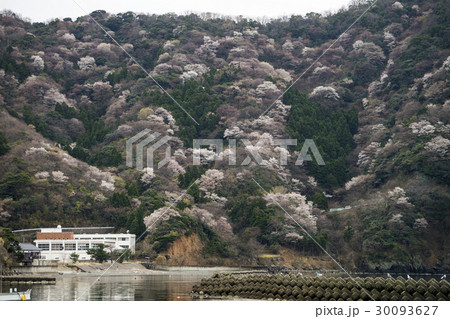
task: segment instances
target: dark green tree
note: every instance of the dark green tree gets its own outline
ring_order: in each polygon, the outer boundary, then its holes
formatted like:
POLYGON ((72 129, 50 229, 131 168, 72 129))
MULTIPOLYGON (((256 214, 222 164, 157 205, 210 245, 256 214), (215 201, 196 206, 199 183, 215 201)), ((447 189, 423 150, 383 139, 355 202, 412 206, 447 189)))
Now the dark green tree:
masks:
POLYGON ((66 103, 62 102, 64 103, 56 103, 55 107, 55 111, 60 114, 63 118, 69 119, 77 117, 77 110, 76 112, 75 108, 69 107, 66 103))
POLYGON ((97 248, 91 248, 87 250, 87 254, 89 255, 98 262, 102 263, 110 258, 110 254, 105 251, 105 246, 103 243, 99 243, 97 248))
POLYGON ((7 255, 5 256, 0 255, 0 265, 9 266, 13 265, 13 263, 22 261, 24 256, 19 244, 19 242, 10 228, 6 228, 0 227, 0 238, 3 243, 3 248, 6 249, 7 255))
POLYGON ((353 226, 347 225, 344 231, 344 235, 343 236, 345 241, 348 242, 353 238, 354 234, 354 229, 351 227, 353 226))
POLYGON ((128 197, 125 193, 121 192, 119 193, 115 193, 111 196, 110 201, 113 206, 114 207, 118 208, 123 207, 130 207, 131 205, 131 203, 128 197))
POLYGON ((0 156, 6 154, 10 149, 10 148, 7 141, 2 132, 0 132, 0 156))
POLYGON ((320 105, 309 100, 306 95, 295 88, 286 92, 283 99, 286 104, 292 105, 290 117, 289 116, 287 130, 292 137, 298 139, 298 148, 301 148, 306 139, 312 139, 316 145, 326 165, 319 165, 313 155, 313 161, 305 162, 306 167, 309 171, 325 188, 329 188, 343 184, 348 178, 348 171, 344 161, 346 157, 354 147, 353 134, 357 132, 358 126, 358 119, 356 110, 352 109, 346 113, 344 110, 334 111, 321 107, 320 105))
POLYGON ((122 157, 120 152, 116 149, 114 145, 109 145, 105 147, 95 156, 95 164, 100 167, 107 167, 116 166, 120 165, 122 161, 122 157))
POLYGON ((129 196, 133 198, 136 198, 140 196, 140 193, 136 184, 136 182, 131 182, 126 185, 126 188, 129 196))
POLYGON ((200 168, 197 166, 188 166, 185 173, 183 174, 179 174, 178 177, 179 185, 180 187, 185 189, 188 187, 195 181, 204 173, 204 169, 200 168))
POLYGON ((317 192, 312 195, 313 196, 308 196, 308 200, 310 200, 320 209, 328 210, 328 201, 323 192, 317 192))
POLYGON ((70 254, 70 258, 72 262, 72 263, 76 263, 79 259, 79 254, 76 253, 76 252, 72 252, 74 253, 70 254))
POLYGON ((145 207, 141 205, 141 206, 130 214, 127 221, 126 226, 130 233, 137 235, 135 236, 139 236, 142 234, 146 231, 146 227, 144 223, 145 211, 146 213, 145 207))
POLYGON ((27 173, 23 172, 15 174, 11 172, 7 172, 4 177, 4 178, 0 180, 0 197, 4 198, 10 196, 16 200, 20 198, 24 193, 27 186, 31 185, 31 176, 27 173))

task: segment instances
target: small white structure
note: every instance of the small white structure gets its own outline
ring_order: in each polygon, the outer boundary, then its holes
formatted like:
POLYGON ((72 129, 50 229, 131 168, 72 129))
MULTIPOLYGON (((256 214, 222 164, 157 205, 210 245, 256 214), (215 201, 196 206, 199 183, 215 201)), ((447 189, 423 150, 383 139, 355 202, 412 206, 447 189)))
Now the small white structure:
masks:
POLYGON ((91 256, 87 254, 87 250, 91 248, 97 248, 99 244, 105 244, 105 250, 109 252, 118 251, 123 251, 126 249, 130 249, 133 254, 135 251, 136 234, 125 234, 75 234, 72 232, 63 232, 62 228, 59 224, 57 228, 42 228, 40 233, 37 233, 37 238, 34 242, 41 251, 40 260, 62 262, 70 262, 70 255, 75 252, 79 255, 79 261, 87 261, 91 259, 91 256))

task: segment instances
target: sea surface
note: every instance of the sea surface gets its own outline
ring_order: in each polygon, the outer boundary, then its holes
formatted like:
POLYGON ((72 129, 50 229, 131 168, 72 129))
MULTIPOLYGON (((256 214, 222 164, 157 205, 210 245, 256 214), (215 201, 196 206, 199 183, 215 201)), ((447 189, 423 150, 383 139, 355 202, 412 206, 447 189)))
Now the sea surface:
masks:
MULTIPOLYGON (((97 281, 98 276, 57 276, 56 284, 48 285, 41 284, 25 285, 14 285, 20 292, 32 287, 32 292, 31 297, 32 301, 71 301, 75 300, 86 301, 159 301, 182 300, 192 300, 190 294, 193 285, 201 281, 202 278, 209 277, 218 272, 234 270, 229 268, 222 268, 214 267, 212 268, 207 268, 188 270, 172 270, 164 273, 148 274, 143 275, 139 274, 127 276, 103 276, 97 281)), ((3 283, 3 292, 9 291, 9 284, 3 283)))
MULTIPOLYGON (((169 301, 174 300, 179 301, 188 300, 192 300, 190 294, 193 285, 200 282, 202 278, 207 278, 211 276, 215 273, 237 270, 232 268, 213 267, 209 268, 178 269, 152 274, 140 274, 125 276, 104 276, 98 279, 98 276, 57 276, 56 284, 48 285, 39 284, 27 285, 14 285, 20 292, 32 287, 31 301, 72 301, 76 300, 103 301, 169 301)), ((435 275, 414 275, 411 277, 417 280, 421 278, 427 280, 435 278, 439 280, 439 276, 435 275)), ((355 274, 354 277, 386 277, 379 274, 355 274)), ((10 284, 3 282, 3 292, 9 291, 10 284)))

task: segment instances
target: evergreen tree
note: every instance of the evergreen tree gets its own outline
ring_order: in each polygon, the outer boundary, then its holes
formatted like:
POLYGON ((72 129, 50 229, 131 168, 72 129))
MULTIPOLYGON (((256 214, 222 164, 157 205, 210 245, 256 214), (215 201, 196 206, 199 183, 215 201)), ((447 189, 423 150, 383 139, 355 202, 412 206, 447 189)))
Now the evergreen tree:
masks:
POLYGON ((6 154, 10 149, 9 145, 8 145, 7 141, 2 132, 0 132, 0 156, 6 154))
POLYGON ((123 193, 114 193, 110 199, 112 205, 117 208, 124 207, 130 207, 131 205, 131 203, 127 195, 123 193))
POLYGON ((95 259, 95 261, 102 263, 110 258, 110 254, 108 254, 105 250, 105 246, 103 243, 99 243, 97 248, 91 248, 87 250, 87 254, 91 256, 91 258, 95 259))
POLYGON ((348 179, 348 172, 345 162, 345 158, 354 147, 353 134, 357 133, 358 123, 357 113, 354 108, 347 112, 340 110, 335 112, 322 108, 319 104, 309 101, 306 95, 295 88, 291 88, 284 96, 284 103, 292 106, 287 129, 290 135, 298 140, 298 147, 301 147, 306 139, 312 139, 315 143, 319 151, 325 162, 324 166, 319 166, 315 160, 306 163, 307 168, 310 172, 324 187, 329 188, 343 184, 348 179))

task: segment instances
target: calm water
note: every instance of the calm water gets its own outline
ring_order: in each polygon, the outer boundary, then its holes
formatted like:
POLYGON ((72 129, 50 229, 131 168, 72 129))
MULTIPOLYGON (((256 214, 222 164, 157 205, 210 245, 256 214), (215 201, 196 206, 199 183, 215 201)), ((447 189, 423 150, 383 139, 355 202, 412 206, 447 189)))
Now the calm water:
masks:
MULTIPOLYGON (((209 277, 218 272, 233 269, 227 268, 208 268, 199 270, 176 270, 163 274, 127 276, 103 276, 100 281, 92 285, 97 277, 91 276, 67 277, 59 276, 55 285, 16 285, 19 291, 32 287, 32 300, 37 301, 70 301, 78 299, 83 300, 99 301, 103 300, 112 301, 154 301, 177 300, 192 300, 189 295, 193 285, 199 282, 202 278, 209 277)), ((413 279, 423 278, 427 280, 434 278, 439 279, 438 275, 413 275, 413 279)), ((3 284, 3 292, 9 291, 9 285, 3 284)), ((371 275, 358 275, 361 277, 366 277, 371 275)), ((376 274, 374 277, 381 276, 376 274)))
MULTIPOLYGON (((197 283, 203 278, 212 276, 213 274, 226 269, 208 268, 209 269, 172 271, 166 274, 122 276, 103 276, 100 281, 92 285, 97 277, 90 276, 70 277, 57 277, 56 285, 15 285, 19 291, 32 287, 32 300, 37 301, 69 301, 78 299, 83 300, 99 301, 103 300, 112 301, 153 301, 176 300, 192 300, 189 294, 192 290, 192 286, 197 283)), ((3 284, 3 292, 9 291, 9 287, 3 284)))

